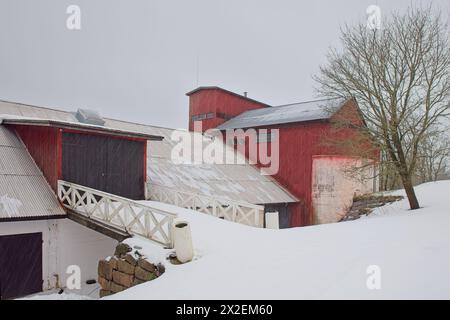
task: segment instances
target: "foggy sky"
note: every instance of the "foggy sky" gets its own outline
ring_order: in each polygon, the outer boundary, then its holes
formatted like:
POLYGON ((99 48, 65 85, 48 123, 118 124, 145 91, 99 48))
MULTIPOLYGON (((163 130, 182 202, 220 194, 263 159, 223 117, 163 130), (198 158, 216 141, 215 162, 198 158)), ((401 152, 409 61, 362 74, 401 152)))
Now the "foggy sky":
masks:
POLYGON ((95 109, 104 116, 175 128, 187 128, 188 100, 185 93, 200 85, 216 85, 241 93, 248 90, 249 97, 274 105, 314 99, 312 75, 316 73, 329 47, 338 45, 339 26, 365 20, 367 5, 378 4, 385 15, 392 10, 403 11, 411 4, 427 6, 431 3, 448 15, 450 6, 447 0, 426 1, 348 0, 344 1, 254 0, 133 0, 127 1, 93 0, 0 0, 0 99, 45 106, 74 111, 79 107, 95 109), (66 9, 71 3, 81 7, 81 30, 71 31, 66 28, 66 9))

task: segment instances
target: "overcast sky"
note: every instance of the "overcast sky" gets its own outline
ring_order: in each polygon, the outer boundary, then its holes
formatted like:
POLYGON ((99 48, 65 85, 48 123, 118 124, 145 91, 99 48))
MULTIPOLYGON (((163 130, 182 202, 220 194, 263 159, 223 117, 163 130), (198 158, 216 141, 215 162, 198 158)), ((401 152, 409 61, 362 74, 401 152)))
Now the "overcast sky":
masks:
POLYGON ((274 105, 314 99, 314 84, 311 77, 325 60, 325 54, 330 46, 338 46, 339 26, 345 23, 351 24, 366 20, 367 5, 378 4, 385 15, 394 10, 403 11, 411 4, 426 6, 431 3, 448 15, 450 1, 372 0, 319 1, 281 0, 137 0, 123 1, 101 0, 0 0, 0 99, 71 110, 81 107, 95 109, 105 116, 167 127, 182 128, 187 127, 188 99, 184 94, 199 85, 216 85, 241 93, 248 90, 250 97, 274 105), (81 30, 70 30, 66 28, 67 8, 71 3, 81 7, 81 30))

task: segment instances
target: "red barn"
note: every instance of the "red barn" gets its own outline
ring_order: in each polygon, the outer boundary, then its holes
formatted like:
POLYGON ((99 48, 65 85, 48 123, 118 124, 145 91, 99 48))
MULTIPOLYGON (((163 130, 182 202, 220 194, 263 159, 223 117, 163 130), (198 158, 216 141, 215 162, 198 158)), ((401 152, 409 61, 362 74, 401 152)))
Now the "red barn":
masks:
MULTIPOLYGON (((194 121, 202 121, 202 131, 215 127, 222 131, 237 129, 255 129, 258 137, 256 142, 245 139, 245 151, 248 158, 249 143, 257 143, 257 148, 266 147, 271 153, 274 141, 279 143, 279 169, 273 176, 277 181, 300 200, 299 202, 273 208, 280 212, 280 227, 291 227, 339 221, 351 204, 354 195, 371 192, 377 188, 375 179, 358 180, 350 177, 344 172, 347 166, 367 160, 356 157, 330 143, 325 143, 326 138, 337 134, 332 122, 333 118, 339 116, 352 117, 358 124, 363 124, 356 101, 351 99, 345 101, 337 100, 320 100, 273 107, 238 94, 216 87, 201 87, 188 93, 190 99, 189 108, 189 129, 194 130, 194 121), (288 216, 287 223, 282 221, 282 216, 288 216), (277 137, 274 129, 278 129, 277 137)), ((342 139, 350 139, 353 133, 349 131, 342 134, 342 139)), ((374 176, 375 165, 369 166, 370 176, 374 176)), ((262 166, 258 158, 255 164, 262 166)))
POLYGON ((216 87, 201 87, 187 93, 190 98, 189 107, 189 130, 194 131, 193 125, 195 121, 202 121, 202 125, 204 130, 215 128, 226 121, 246 111, 270 106, 252 99, 239 95, 233 92, 216 87))
POLYGON ((3 120, 3 124, 12 127, 17 133, 54 191, 57 192, 58 180, 63 180, 135 200, 145 200, 147 145, 147 140, 161 140, 161 137, 141 133, 129 132, 87 123, 77 123, 46 119, 39 119, 20 117, 15 118, 11 116, 3 120))

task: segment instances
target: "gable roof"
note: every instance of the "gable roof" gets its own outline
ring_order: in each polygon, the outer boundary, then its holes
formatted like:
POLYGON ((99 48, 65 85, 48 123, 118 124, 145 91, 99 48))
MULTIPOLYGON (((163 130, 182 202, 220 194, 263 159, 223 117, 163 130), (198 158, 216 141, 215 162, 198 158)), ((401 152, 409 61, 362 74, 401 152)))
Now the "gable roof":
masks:
POLYGON ((185 94, 188 96, 190 96, 200 91, 207 90, 219 90, 246 100, 257 103, 263 106, 264 107, 271 107, 271 106, 267 104, 240 94, 234 92, 220 87, 218 86, 201 86, 197 88, 190 91, 185 94))
POLYGON ((280 124, 300 122, 329 119, 331 116, 345 104, 346 100, 340 99, 326 99, 324 100, 319 100, 311 101, 258 109, 247 111, 233 118, 218 126, 219 130, 247 128, 266 126, 280 124))
POLYGON ((0 221, 22 220, 55 217, 64 217, 65 213, 43 175, 20 140, 12 130, 4 126, 0 125, 0 221))
MULTIPOLYGON (((127 129, 116 128, 108 126, 88 124, 79 121, 75 114, 70 115, 64 115, 58 112, 54 112, 50 109, 40 112, 35 113, 26 111, 31 111, 29 105, 14 104, 18 107, 25 107, 19 114, 10 108, 4 111, 11 113, 2 113, 2 109, 0 109, 0 124, 22 125, 37 126, 44 126, 68 129, 72 129, 85 132, 109 134, 120 137, 127 137, 159 141, 163 139, 163 137, 147 133, 139 132, 127 129)), ((0 101, 0 105, 5 104, 11 104, 8 102, 0 101)))
MULTIPOLYGON (((258 169, 249 164, 244 157, 244 164, 174 164, 171 159, 171 151, 176 143, 170 138, 175 131, 187 131, 147 125, 107 118, 103 118, 107 127, 163 137, 163 141, 148 141, 147 166, 147 174, 149 183, 175 189, 182 192, 187 192, 205 195, 216 195, 238 201, 244 201, 255 204, 298 202, 297 198, 291 194, 270 176, 261 175, 258 169)), ((0 101, 0 114, 11 114, 26 117, 35 117, 72 122, 78 122, 75 113, 53 109, 0 101)), ((226 146, 239 157, 239 153, 231 147, 226 146)), ((188 134, 195 135, 192 132, 188 134)))

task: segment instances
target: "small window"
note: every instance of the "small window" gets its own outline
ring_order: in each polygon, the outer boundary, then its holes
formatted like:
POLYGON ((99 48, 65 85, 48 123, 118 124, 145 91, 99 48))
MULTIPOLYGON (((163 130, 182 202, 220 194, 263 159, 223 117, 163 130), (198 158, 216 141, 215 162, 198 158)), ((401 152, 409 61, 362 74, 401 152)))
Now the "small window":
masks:
POLYGON ((216 115, 217 117, 225 120, 229 120, 230 119, 234 117, 221 112, 218 112, 216 115))
POLYGON ((211 119, 215 117, 215 113, 213 112, 209 112, 211 113, 207 113, 195 115, 192 116, 192 121, 201 121, 207 119, 211 119))
POLYGON ((205 114, 199 114, 201 115, 196 115, 192 116, 192 121, 200 121, 205 119, 206 118, 205 114))

